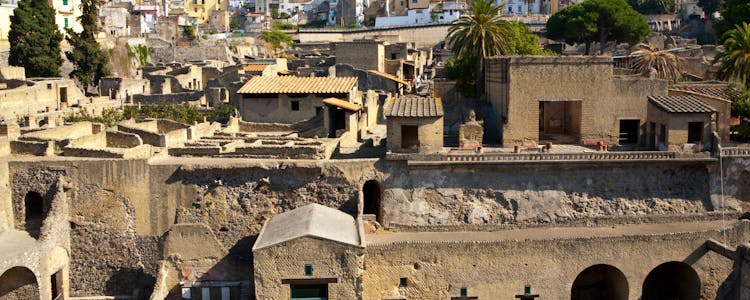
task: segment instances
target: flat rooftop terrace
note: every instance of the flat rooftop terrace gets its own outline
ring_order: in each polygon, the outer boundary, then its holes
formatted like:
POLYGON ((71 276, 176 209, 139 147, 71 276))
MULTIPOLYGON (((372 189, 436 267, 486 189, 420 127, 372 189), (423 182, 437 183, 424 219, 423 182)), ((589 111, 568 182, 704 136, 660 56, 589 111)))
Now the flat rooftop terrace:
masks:
POLYGON ((650 224, 619 225, 604 227, 548 227, 521 229, 513 229, 481 232, 477 231, 431 232, 382 232, 366 234, 365 239, 366 245, 391 244, 401 242, 460 242, 541 240, 552 240, 586 238, 598 238, 632 236, 655 236, 679 233, 702 232, 715 230, 728 229, 737 225, 739 221, 728 215, 728 220, 719 220, 650 224))

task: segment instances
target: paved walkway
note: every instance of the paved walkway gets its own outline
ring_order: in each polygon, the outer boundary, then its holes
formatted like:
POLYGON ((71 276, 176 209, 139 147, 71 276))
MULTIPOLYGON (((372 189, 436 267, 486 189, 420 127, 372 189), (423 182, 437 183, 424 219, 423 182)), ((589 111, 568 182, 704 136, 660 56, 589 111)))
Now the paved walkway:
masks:
POLYGON ((491 241, 514 240, 544 240, 603 237, 658 235, 675 233, 698 232, 723 229, 725 224, 727 229, 737 224, 737 220, 732 219, 724 221, 720 220, 655 224, 620 225, 607 227, 556 227, 521 229, 513 229, 487 232, 381 232, 366 235, 365 240, 368 245, 377 244, 384 244, 405 241, 491 241))

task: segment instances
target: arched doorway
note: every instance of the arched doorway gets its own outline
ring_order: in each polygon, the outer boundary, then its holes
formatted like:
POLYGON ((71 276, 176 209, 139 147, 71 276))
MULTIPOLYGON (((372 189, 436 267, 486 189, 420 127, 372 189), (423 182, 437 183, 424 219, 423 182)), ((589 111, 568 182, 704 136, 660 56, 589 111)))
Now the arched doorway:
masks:
POLYGON ((25 196, 24 200, 25 216, 25 229, 32 237, 37 238, 39 237, 41 227, 49 209, 46 205, 42 195, 37 192, 28 192, 25 196))
POLYGON ((0 299, 39 299, 39 292, 36 278, 33 272, 24 267, 14 267, 4 272, 0 277, 0 299))
POLYGON ((691 266, 681 262, 672 261, 662 264, 653 269, 646 278, 643 285, 643 293, 641 299, 644 300, 670 299, 691 300, 696 300, 700 298, 701 284, 698 274, 691 266))
POLYGON ((368 214, 375 215, 377 222, 382 223, 381 191, 379 183, 375 180, 368 180, 364 185, 362 190, 363 194, 363 214, 368 214))
POLYGON ((613 266, 604 264, 597 264, 584 269, 576 278, 572 286, 571 295, 571 300, 628 300, 629 288, 626 277, 620 270, 613 266))

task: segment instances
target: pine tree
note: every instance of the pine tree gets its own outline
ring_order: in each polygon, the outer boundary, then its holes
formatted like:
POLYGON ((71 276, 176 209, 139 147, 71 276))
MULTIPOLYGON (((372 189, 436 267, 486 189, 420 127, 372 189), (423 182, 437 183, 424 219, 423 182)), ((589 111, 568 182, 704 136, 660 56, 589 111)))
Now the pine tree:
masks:
POLYGON ((80 33, 76 33, 70 28, 66 29, 68 35, 66 39, 73 49, 65 53, 67 58, 76 68, 71 72, 70 77, 77 79, 86 91, 90 87, 97 86, 100 79, 109 75, 109 71, 107 67, 108 59, 107 53, 103 51, 94 36, 99 33, 98 22, 98 0, 83 0, 81 4, 82 14, 79 19, 83 29, 80 33))
POLYGON ((55 10, 48 4, 47 0, 21 0, 10 19, 11 23, 9 34, 10 52, 8 63, 13 66, 25 67, 26 77, 60 77, 60 68, 63 62, 61 54, 60 44, 62 37, 55 22, 55 10))

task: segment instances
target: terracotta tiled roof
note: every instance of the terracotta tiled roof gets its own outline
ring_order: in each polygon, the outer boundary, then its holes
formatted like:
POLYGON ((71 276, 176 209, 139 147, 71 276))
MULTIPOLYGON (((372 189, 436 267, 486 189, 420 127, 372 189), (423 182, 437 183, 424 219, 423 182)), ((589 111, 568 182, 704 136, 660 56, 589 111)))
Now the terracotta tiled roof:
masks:
POLYGON ((438 117, 443 116, 444 113, 441 101, 432 97, 422 97, 414 95, 406 95, 388 101, 385 111, 387 117, 438 117))
POLYGON ((397 77, 393 75, 375 70, 369 70, 369 72, 375 75, 388 79, 408 86, 409 84, 410 83, 397 77))
POLYGON ((709 113, 717 111, 714 108, 704 103, 699 98, 689 95, 687 96, 649 96, 648 98, 650 102, 667 112, 672 113, 709 113))
POLYGON ((356 86, 357 82, 356 77, 306 77, 284 76, 257 76, 252 78, 241 87, 237 93, 242 94, 275 94, 282 93, 291 94, 298 93, 302 94, 313 93, 333 94, 348 93, 356 86))
POLYGON ((327 98, 323 100, 323 103, 352 111, 358 111, 362 108, 361 105, 356 104, 349 102, 348 101, 336 98, 327 98))
POLYGON ((727 83, 721 82, 709 82, 705 83, 702 82, 698 83, 692 83, 676 84, 669 87, 669 90, 682 92, 691 94, 704 96, 729 101, 739 95, 739 91, 729 87, 727 83))
POLYGON ((251 72, 261 72, 265 70, 269 65, 267 64, 248 64, 250 65, 245 65, 243 68, 244 71, 251 72))

